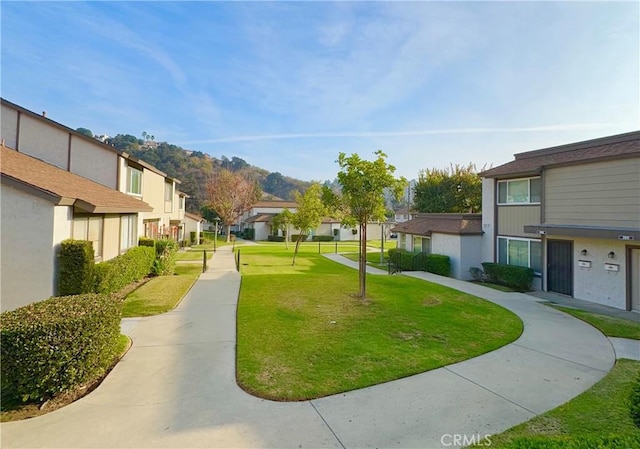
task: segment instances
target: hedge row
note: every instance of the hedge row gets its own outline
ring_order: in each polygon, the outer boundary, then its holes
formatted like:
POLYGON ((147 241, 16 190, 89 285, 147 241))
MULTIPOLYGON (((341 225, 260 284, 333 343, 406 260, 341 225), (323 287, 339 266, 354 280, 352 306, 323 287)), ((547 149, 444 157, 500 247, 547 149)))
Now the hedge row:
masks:
POLYGON ((332 241, 334 240, 334 236, 332 235, 316 235, 312 236, 312 241, 316 242, 320 241, 321 242, 332 241))
POLYGON ((113 293, 117 292, 128 285, 145 277, 151 272, 156 256, 155 249, 145 246, 139 246, 130 249, 124 254, 113 259, 96 264, 94 268, 96 278, 94 291, 97 293, 113 293))
POLYGON ((26 401, 41 401, 102 375, 114 361, 119 337, 122 301, 107 295, 97 294, 86 294, 73 296, 55 297, 11 311, 2 313, 0 327, 1 363, 1 386, 3 392, 26 401))
POLYGON ((527 291, 531 290, 534 274, 534 270, 530 268, 510 265, 486 262, 482 263, 484 275, 489 282, 505 285, 518 291, 527 291))
POLYGON ((404 271, 425 271, 444 276, 450 276, 451 264, 449 256, 437 254, 413 253, 403 249, 396 248, 388 249, 388 255, 390 262, 399 267, 404 271))
POLYGON ((178 244, 174 240, 166 239, 160 239, 155 241, 155 259, 152 266, 151 273, 157 276, 172 275, 174 274, 177 260, 176 256, 178 248, 178 244))
POLYGON ((305 234, 291 234, 290 237, 290 241, 293 242, 297 242, 297 241, 302 235, 302 240, 300 241, 306 241, 306 240, 308 236, 305 234))
POLYGON ((267 238, 268 241, 279 242, 284 242, 285 240, 285 236, 279 236, 269 235, 267 238))
POLYGON ((92 243, 88 241, 67 239, 61 242, 61 246, 58 256, 58 294, 62 296, 86 293, 92 292, 95 284, 94 269, 94 252, 92 243))

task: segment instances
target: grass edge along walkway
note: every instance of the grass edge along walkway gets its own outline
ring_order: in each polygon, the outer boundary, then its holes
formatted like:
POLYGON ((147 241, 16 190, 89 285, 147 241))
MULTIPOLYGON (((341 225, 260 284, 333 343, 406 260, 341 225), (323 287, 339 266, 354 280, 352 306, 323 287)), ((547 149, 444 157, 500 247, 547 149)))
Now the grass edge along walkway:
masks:
POLYGON ((629 414, 628 398, 634 383, 640 373, 640 362, 621 358, 606 376, 591 388, 562 405, 503 432, 490 437, 492 448, 513 449, 548 449, 573 448, 577 449, 598 448, 626 449, 640 448, 640 430, 633 423, 629 414))
POLYGON ((636 322, 594 313, 573 308, 551 305, 555 309, 560 310, 586 322, 600 330, 605 336, 612 337, 640 340, 640 323, 636 322))
POLYGON ((312 399, 362 388, 425 372, 487 353, 514 341, 522 334, 523 323, 515 314, 496 304, 440 285, 406 277, 372 276, 368 278, 370 298, 365 302, 351 295, 357 290, 357 271, 301 248, 295 267, 291 266, 291 252, 272 245, 243 248, 242 284, 238 306, 237 353, 237 379, 240 386, 251 394, 268 399, 293 401, 312 399))
POLYGON ((202 271, 202 266, 198 264, 178 264, 175 270, 175 274, 171 276, 159 276, 152 279, 126 296, 123 306, 123 310, 122 314, 123 318, 150 316, 167 312, 175 308, 193 286, 199 277, 202 271))

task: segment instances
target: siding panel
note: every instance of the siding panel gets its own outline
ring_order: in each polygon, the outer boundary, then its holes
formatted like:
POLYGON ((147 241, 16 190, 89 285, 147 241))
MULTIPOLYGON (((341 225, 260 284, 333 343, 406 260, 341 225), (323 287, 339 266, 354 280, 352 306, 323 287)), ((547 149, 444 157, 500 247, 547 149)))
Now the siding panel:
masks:
POLYGON ((545 174, 545 216, 547 224, 572 225, 602 226, 640 228, 640 157, 631 159, 608 161, 548 169, 545 174))
POLYGON ((521 237, 538 237, 537 234, 524 233, 523 228, 526 225, 536 225, 540 224, 540 206, 497 206, 498 212, 498 235, 521 237))

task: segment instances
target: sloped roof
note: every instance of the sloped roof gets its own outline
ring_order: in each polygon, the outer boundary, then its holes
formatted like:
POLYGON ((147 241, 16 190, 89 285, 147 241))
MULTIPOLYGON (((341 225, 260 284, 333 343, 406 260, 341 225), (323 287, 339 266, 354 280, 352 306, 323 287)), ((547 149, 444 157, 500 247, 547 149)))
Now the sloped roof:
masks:
POLYGON ((559 165, 564 165, 619 158, 636 157, 640 156, 640 131, 633 132, 586 141, 516 154, 514 161, 499 166, 480 173, 480 176, 488 178, 497 178, 506 176, 521 175, 525 176, 539 174, 543 167, 559 165))
POLYGON ((250 223, 263 222, 267 223, 271 221, 277 214, 272 214, 267 213, 263 214, 258 214, 254 216, 250 217, 246 220, 246 223, 250 223))
POLYGON ((193 220, 199 221, 203 221, 205 219, 200 215, 188 212, 185 212, 185 217, 189 218, 193 220))
POLYGON ((49 198, 57 204, 64 205, 72 205, 90 213, 131 213, 154 210, 147 203, 115 190, 27 155, 18 152, 1 144, 0 171, 4 179, 12 181, 19 186, 28 188, 37 193, 49 198))
POLYGON ((296 208, 298 207, 298 203, 292 201, 276 200, 270 201, 260 201, 254 204, 252 208, 296 208))
POLYGON ((396 232, 415 235, 429 236, 433 233, 451 234, 458 235, 480 235, 483 233, 482 228, 482 214, 457 214, 453 213, 449 214, 444 213, 442 214, 418 214, 415 218, 397 225, 392 228, 392 232, 396 232))

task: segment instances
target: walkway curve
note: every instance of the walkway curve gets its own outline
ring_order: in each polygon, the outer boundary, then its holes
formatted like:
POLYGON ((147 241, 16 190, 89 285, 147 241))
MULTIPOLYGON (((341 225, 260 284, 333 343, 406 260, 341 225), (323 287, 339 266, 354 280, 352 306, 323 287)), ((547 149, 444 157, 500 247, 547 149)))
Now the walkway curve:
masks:
POLYGON ((593 327, 568 315, 537 303, 532 297, 517 293, 505 293, 468 283, 424 273, 411 274, 488 299, 516 313, 524 322, 524 332, 517 341, 485 355, 415 376, 351 392, 305 402, 279 403, 253 397, 241 390, 235 383, 235 319, 240 280, 230 248, 222 247, 212 259, 209 270, 203 274, 179 306, 174 311, 158 316, 124 321, 125 327, 135 344, 99 388, 84 398, 60 410, 25 421, 4 423, 0 426, 2 447, 113 448, 135 447, 144 448, 316 448, 333 447, 426 448, 451 447, 454 435, 465 435, 467 440, 499 432, 563 403, 585 390, 606 375, 614 364, 615 354, 609 341, 593 327))

